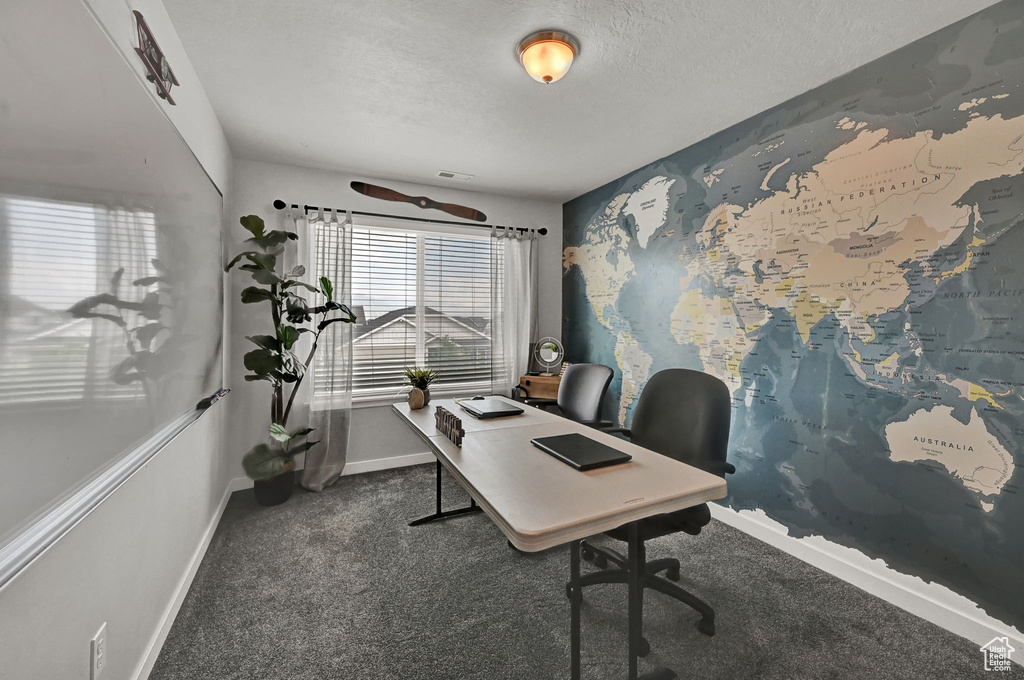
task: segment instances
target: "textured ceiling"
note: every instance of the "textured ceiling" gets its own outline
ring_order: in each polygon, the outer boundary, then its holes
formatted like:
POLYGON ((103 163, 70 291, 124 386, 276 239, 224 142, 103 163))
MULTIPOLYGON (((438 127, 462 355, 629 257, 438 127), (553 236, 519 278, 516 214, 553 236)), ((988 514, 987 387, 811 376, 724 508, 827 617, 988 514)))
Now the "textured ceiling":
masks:
POLYGON ((684 147, 994 3, 990 0, 864 0, 855 3, 832 0, 606 0, 596 1, 517 0, 163 0, 224 128, 233 152, 239 157, 487 192, 564 201, 684 147), (566 30, 579 37, 582 52, 567 77, 546 86, 529 79, 514 57, 515 44, 526 34, 545 27, 566 30), (433 177, 441 169, 476 175, 470 183, 453 183, 433 177))

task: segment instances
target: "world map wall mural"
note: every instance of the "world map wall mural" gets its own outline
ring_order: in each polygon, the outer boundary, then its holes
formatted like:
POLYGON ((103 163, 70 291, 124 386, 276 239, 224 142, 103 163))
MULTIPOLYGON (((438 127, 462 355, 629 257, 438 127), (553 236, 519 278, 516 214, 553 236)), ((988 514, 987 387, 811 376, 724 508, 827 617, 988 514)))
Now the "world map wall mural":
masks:
POLYGON ((602 362, 615 368, 610 417, 627 423, 645 383, 656 371, 671 367, 699 368, 727 382, 734 400, 730 458, 739 471, 728 479, 732 509, 761 509, 797 537, 819 536, 884 560, 889 567, 951 589, 979 604, 990 615, 1020 628, 1024 617, 1024 457, 1019 446, 1024 434, 1024 2, 1006 1, 564 205, 563 338, 570 360, 602 362))

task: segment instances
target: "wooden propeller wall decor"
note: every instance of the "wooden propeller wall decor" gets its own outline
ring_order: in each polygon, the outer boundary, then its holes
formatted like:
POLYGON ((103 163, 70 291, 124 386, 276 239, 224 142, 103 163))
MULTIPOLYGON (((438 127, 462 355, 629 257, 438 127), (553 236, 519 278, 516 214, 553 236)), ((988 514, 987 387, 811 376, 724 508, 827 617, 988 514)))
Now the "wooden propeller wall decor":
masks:
POLYGON ((352 181, 351 188, 356 191, 371 198, 398 202, 411 203, 423 209, 435 209, 463 219, 483 222, 487 219, 485 214, 478 210, 460 205, 448 203, 441 203, 424 196, 409 196, 384 187, 357 181, 352 181))

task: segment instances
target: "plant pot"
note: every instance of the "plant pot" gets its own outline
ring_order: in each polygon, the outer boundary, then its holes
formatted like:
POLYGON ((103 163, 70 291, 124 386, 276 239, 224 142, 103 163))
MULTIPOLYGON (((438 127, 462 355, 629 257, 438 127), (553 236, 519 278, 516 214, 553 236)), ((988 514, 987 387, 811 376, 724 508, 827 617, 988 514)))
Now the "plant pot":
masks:
POLYGON ((291 470, 267 480, 255 480, 253 488, 256 501, 260 504, 266 506, 273 506, 283 503, 289 499, 294 491, 295 481, 295 471, 291 470))
POLYGON ((429 393, 426 391, 419 388, 413 387, 408 395, 408 402, 411 410, 417 410, 423 408, 427 403, 429 393))

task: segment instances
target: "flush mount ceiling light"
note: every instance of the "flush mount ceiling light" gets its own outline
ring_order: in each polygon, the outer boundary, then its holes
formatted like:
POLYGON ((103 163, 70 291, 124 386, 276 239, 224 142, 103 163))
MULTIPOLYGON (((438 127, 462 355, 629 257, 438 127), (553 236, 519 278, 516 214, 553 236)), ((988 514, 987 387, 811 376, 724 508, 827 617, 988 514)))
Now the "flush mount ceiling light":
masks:
POLYGON ((569 69, 575 57, 579 52, 579 43, 575 38, 565 32, 546 30, 529 35, 520 42, 517 49, 517 56, 528 74, 538 82, 551 83, 561 79, 569 69))

